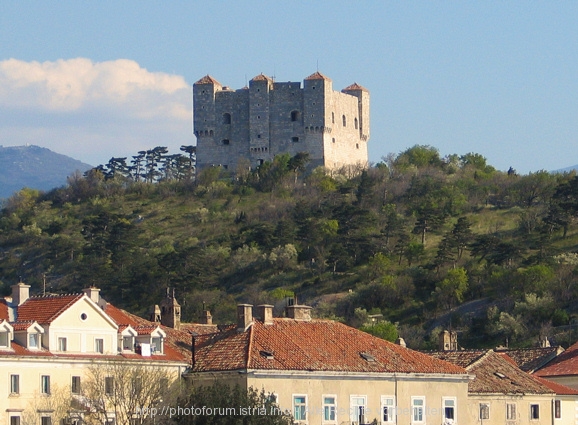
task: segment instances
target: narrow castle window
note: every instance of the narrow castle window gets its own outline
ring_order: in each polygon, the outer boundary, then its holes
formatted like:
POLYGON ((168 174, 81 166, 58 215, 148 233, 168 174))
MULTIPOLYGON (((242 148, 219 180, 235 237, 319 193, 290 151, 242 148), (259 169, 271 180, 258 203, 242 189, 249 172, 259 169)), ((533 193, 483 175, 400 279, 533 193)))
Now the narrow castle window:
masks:
POLYGON ((297 137, 293 137, 291 138, 292 142, 296 143, 299 142, 299 138, 297 137))
POLYGON ((230 143, 229 139, 223 139, 222 142, 223 145, 229 145, 230 143))
POLYGON ((343 126, 346 127, 346 116, 344 115, 342 116, 343 126))
POLYGON ((354 122, 355 129, 358 129, 358 119, 356 118, 355 117, 354 122))
POLYGON ((222 117, 222 123, 225 124, 231 124, 231 114, 229 113, 224 113, 222 117))
POLYGON ((213 130, 210 130, 209 133, 210 136, 212 137, 214 134, 213 130))
POLYGON ((261 138, 261 134, 258 134, 257 137, 259 140, 261 138))
POLYGON ((335 124, 335 115, 333 111, 332 114, 332 123, 335 124))
POLYGON ((294 122, 299 121, 300 119, 300 112, 296 110, 295 110, 291 112, 291 121, 294 122))
POLYGON ((359 144, 356 144, 356 148, 359 149, 359 144))
POLYGON ((336 139, 334 138, 332 138, 332 143, 335 143, 336 141, 336 139))

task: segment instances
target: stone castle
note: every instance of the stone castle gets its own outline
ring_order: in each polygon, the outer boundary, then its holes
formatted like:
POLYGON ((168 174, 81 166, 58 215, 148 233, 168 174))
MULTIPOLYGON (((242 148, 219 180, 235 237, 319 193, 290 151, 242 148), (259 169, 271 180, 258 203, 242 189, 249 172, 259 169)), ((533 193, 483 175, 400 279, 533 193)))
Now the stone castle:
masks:
POLYGON ((271 160, 278 154, 287 153, 293 156, 300 152, 308 152, 310 156, 309 168, 322 166, 332 170, 348 166, 367 166, 368 160, 367 144, 370 134, 369 93, 367 89, 355 83, 338 92, 332 89, 332 81, 321 73, 316 72, 304 80, 302 88, 300 82, 278 82, 262 74, 254 77, 244 89, 234 90, 222 85, 208 74, 193 85, 194 134, 197 138, 197 170, 212 166, 220 166, 234 172, 240 167, 254 167, 271 160))

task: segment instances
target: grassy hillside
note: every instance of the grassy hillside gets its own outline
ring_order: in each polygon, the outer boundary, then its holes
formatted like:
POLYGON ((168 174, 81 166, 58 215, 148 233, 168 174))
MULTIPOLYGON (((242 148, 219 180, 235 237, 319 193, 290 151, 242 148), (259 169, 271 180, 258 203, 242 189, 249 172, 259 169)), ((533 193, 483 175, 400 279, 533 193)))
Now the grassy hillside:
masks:
POLYGON ((518 346, 532 345, 543 335, 567 345, 575 339, 573 320, 578 314, 578 233, 573 220, 578 211, 578 180, 574 175, 540 172, 524 176, 496 171, 478 154, 440 158, 434 147, 416 146, 366 171, 348 169, 331 175, 319 170, 304 176, 302 164, 283 156, 253 172, 231 177, 218 168, 205 170, 196 180, 159 179, 153 184, 95 170, 59 189, 44 193, 25 189, 6 201, 0 216, 0 277, 4 294, 21 278, 32 286, 35 293, 41 292, 45 281, 48 291, 77 291, 89 285, 99 286, 107 299, 143 316, 163 295, 167 287, 174 287, 183 307, 183 320, 196 320, 205 304, 220 323, 233 320, 236 302, 283 304, 286 296, 296 296, 300 302, 314 305, 317 316, 332 317, 393 339, 398 331, 412 347, 428 348, 442 327, 458 329, 463 346, 491 346, 505 341, 518 346))

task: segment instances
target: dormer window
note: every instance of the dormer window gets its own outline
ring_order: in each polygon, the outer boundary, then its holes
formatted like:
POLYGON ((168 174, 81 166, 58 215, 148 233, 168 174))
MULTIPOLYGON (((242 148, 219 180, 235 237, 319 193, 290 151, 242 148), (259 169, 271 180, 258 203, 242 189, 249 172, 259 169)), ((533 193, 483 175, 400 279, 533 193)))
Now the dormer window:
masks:
POLYGON ((39 334, 37 333, 31 333, 30 335, 29 333, 28 344, 28 348, 31 349, 38 349, 40 344, 39 343, 39 334))
POLYGON ((162 354, 163 352, 163 338, 161 337, 153 337, 152 339, 151 348, 151 352, 154 353, 162 354))
POLYGON ((1 331, 0 334, 0 348, 8 348, 9 346, 10 339, 9 336, 9 332, 5 331, 1 331))
POLYGON ((131 336, 124 336, 122 339, 122 349, 125 351, 133 351, 134 344, 133 339, 135 339, 131 336))

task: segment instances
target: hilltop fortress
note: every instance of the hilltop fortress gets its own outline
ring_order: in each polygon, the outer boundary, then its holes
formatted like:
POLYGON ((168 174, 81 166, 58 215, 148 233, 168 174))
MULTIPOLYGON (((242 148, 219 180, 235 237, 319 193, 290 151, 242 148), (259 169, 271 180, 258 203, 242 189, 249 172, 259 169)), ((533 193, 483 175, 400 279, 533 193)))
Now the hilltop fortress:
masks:
POLYGON ((369 94, 368 90, 355 83, 338 92, 332 89, 332 81, 321 73, 317 72, 304 79, 302 88, 300 82, 278 82, 262 74, 250 80, 249 87, 234 90, 222 85, 208 74, 193 85, 194 134, 197 138, 197 170, 212 166, 221 166, 234 172, 239 167, 254 167, 271 160, 278 154, 287 153, 293 156, 300 152, 309 152, 311 168, 323 166, 329 169, 336 169, 346 166, 360 165, 366 168, 368 161, 367 143, 370 135, 369 94))

